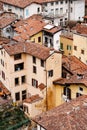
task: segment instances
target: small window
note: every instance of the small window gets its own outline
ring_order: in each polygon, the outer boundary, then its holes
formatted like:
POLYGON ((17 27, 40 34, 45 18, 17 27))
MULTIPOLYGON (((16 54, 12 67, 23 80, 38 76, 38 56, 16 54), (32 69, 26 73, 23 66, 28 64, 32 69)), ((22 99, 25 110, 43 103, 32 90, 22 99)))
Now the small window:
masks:
POLYGON ((29 16, 29 11, 30 10, 26 9, 26 16, 29 16))
POLYGON ((63 43, 60 43, 60 49, 64 50, 63 49, 63 43))
POLYGON ((58 2, 58 0, 56 3, 57 6, 58 2))
POLYGON ((73 12, 73 8, 71 6, 71 14, 73 12))
POLYGON ((33 73, 36 73, 36 66, 33 66, 33 73))
POLYGON ((53 76, 53 70, 49 70, 51 71, 48 71, 48 76, 51 77, 53 76))
POLYGON ((38 14, 40 12, 40 8, 38 6, 37 10, 38 14))
POLYGON ((2 77, 5 81, 5 74, 2 70, 2 77))
POLYGON ((38 86, 38 81, 34 79, 32 79, 32 86, 37 88, 38 86))
POLYGON ((14 67, 16 72, 17 71, 25 69, 24 68, 24 63, 19 63, 21 64, 16 64, 14 67))
POLYGON ((15 86, 18 85, 19 85, 19 78, 15 78, 15 86))
POLYGON ((26 99, 26 90, 23 90, 22 93, 22 100, 26 99))
POLYGON ((62 4, 63 4, 63 1, 59 2, 62 4))
POLYGON ((71 4, 74 2, 71 0, 71 4))
POLYGON ((82 96, 82 94, 80 93, 76 93, 76 97, 82 96))
POLYGON ((21 54, 15 54, 14 56, 14 60, 18 60, 21 59, 21 54))
POLYGON ((32 59, 33 57, 33 63, 37 64, 36 63, 36 57, 33 56, 32 59))
POLYGON ((26 76, 22 76, 21 78, 21 82, 22 84, 26 82, 26 76))
POLYGON ((77 50, 77 46, 74 46, 74 50, 77 50))
POLYGON ((44 67, 44 60, 41 60, 41 66, 44 67))
POLYGON ((84 50, 81 50, 81 54, 84 54, 84 50))
POLYGON ((67 0, 65 2, 67 5, 67 0))
POLYGON ((55 3, 51 2, 51 6, 53 6, 53 4, 55 3))
POLYGON ((83 91, 83 88, 81 87, 78 88, 80 89, 78 90, 83 91))
POLYGON ((18 93, 15 93, 15 97, 16 101, 20 100, 20 92, 16 92, 18 93))
POLYGON ((41 37, 38 37, 38 42, 41 42, 41 37))
POLYGON ((71 50, 71 46, 69 45, 67 45, 67 50, 71 50))

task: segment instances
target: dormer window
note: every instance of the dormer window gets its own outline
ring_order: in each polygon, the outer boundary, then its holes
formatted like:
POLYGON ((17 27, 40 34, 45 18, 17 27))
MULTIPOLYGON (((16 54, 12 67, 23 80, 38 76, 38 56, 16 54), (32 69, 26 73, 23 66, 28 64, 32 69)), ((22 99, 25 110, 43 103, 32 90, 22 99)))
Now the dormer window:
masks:
POLYGON ((85 76, 81 74, 77 74, 77 79, 83 79, 84 77, 85 76))

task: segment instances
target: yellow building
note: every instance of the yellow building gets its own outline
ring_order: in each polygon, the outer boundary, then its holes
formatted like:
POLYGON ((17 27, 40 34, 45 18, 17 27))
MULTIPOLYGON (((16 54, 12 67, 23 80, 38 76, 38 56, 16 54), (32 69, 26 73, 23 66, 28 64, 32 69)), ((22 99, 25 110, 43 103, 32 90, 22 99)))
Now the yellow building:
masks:
POLYGON ((85 35, 80 34, 76 33, 74 34, 73 35, 73 40, 74 38, 73 43, 73 54, 84 63, 87 64, 87 36, 85 35))
POLYGON ((63 50, 64 54, 64 55, 69 56, 67 55, 72 55, 73 47, 73 39, 72 35, 69 34, 71 33, 67 32, 60 35, 60 49, 63 50))
MULTIPOLYGON (((66 79, 67 80, 64 79, 60 79, 56 81, 54 81, 54 88, 56 93, 55 94, 55 106, 57 106, 65 102, 69 102, 68 101, 82 95, 87 95, 87 84, 83 83, 80 81, 81 83, 74 82, 73 84, 73 81, 71 83, 69 78, 69 80, 66 79), (65 82, 63 81, 65 80, 65 82)), ((73 80, 74 80, 75 79, 70 79, 73 80)))
POLYGON ((86 83, 87 79, 87 66, 83 63, 77 58, 75 56, 71 56, 67 57, 68 56, 63 56, 62 61, 62 78, 58 79, 53 81, 54 87, 53 85, 54 92, 55 106, 57 106, 66 101, 68 101, 79 96, 83 95, 87 95, 87 81, 86 83))

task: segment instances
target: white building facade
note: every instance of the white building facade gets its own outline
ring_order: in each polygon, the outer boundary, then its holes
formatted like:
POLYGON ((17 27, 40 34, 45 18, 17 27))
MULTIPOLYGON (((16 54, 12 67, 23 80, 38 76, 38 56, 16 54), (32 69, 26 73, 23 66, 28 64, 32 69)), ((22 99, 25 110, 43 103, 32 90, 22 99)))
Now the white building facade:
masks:
POLYGON ((83 18, 82 18, 85 14, 85 1, 83 0, 57 0, 59 1, 55 1, 44 3, 43 3, 42 7, 43 5, 43 12, 42 14, 46 17, 50 19, 51 17, 52 23, 53 21, 55 25, 63 25, 63 26, 67 24, 65 23, 69 20, 76 20, 74 21, 81 20, 82 22, 83 18))
POLYGON ((33 15, 33 14, 37 14, 41 13, 41 5, 36 3, 32 3, 28 5, 27 6, 22 8, 18 6, 18 7, 14 5, 11 5, 7 3, 4 3, 3 5, 3 9, 8 12, 11 12, 16 14, 18 18, 24 18, 24 19, 29 17, 33 15))

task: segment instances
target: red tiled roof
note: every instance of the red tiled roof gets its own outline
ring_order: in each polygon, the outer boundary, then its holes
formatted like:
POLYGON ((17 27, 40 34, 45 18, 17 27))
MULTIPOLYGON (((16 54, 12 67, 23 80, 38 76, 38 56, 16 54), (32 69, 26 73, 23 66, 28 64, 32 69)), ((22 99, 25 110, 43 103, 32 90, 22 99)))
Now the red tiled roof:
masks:
POLYGON ((1 2, 15 6, 22 8, 24 8, 29 5, 33 3, 38 3, 34 0, 0 0, 1 2))
POLYGON ((87 25, 85 24, 77 24, 76 26, 72 28, 72 30, 76 30, 77 33, 87 35, 87 25))
POLYGON ((0 37, 0 45, 6 44, 9 43, 10 39, 4 37, 0 37))
POLYGON ((32 103, 42 99, 38 94, 34 95, 33 95, 29 98, 23 100, 24 103, 32 103))
POLYGON ((54 84, 64 85, 69 84, 79 84, 77 85, 81 84, 85 85, 87 88, 87 74, 84 74, 83 78, 79 78, 79 76, 77 75, 72 76, 67 79, 68 78, 63 78, 53 81, 54 84))
POLYGON ((23 20, 22 20, 13 25, 15 27, 15 31, 16 31, 18 35, 13 37, 14 40, 19 41, 24 41, 29 40, 30 37, 40 32, 41 30, 42 32, 43 27, 48 23, 46 23, 41 19, 43 18, 38 15, 37 14, 37 18, 36 15, 32 15, 34 16, 27 18, 29 19, 23 20))
POLYGON ((52 34, 54 34, 59 31, 63 29, 59 26, 59 27, 54 26, 53 28, 49 29, 43 28, 43 30, 52 34))
POLYGON ((9 90, 4 86, 2 82, 0 82, 0 87, 2 90, 4 94, 9 95, 11 94, 9 90))
POLYGON ((69 70, 73 73, 83 74, 85 71, 86 69, 87 71, 87 65, 80 61, 77 57, 73 56, 64 56, 63 54, 62 61, 62 66, 66 68, 68 69, 66 70, 69 70))
POLYGON ((20 53, 26 53, 30 55, 34 56, 40 59, 43 59, 44 60, 50 56, 50 48, 48 48, 39 44, 30 42, 29 43, 27 42, 22 42, 18 43, 20 42, 16 43, 18 42, 15 43, 16 42, 12 41, 9 43, 11 44, 4 45, 3 46, 3 47, 7 52, 9 55, 14 55, 20 53), (14 43, 12 44, 11 43, 12 42, 14 43))
POLYGON ((1 15, 0 16, 0 28, 3 28, 9 25, 16 20, 16 18, 15 14, 11 13, 8 13, 6 12, 1 15))
POLYGON ((65 103, 49 111, 48 111, 36 116, 37 117, 33 118, 33 122, 34 121, 38 124, 40 125, 47 130, 86 130, 87 128, 87 122, 86 124, 87 120, 87 96, 83 96, 76 98, 69 102, 65 102, 65 103))

